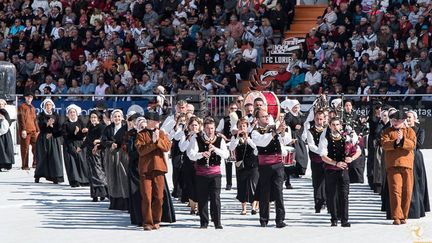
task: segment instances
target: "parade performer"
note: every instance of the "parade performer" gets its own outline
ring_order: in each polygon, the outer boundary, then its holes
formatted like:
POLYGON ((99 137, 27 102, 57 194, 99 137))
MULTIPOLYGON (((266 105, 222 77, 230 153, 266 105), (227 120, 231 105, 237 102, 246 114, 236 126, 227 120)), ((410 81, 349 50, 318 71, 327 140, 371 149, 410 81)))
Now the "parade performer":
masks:
POLYGON ((307 142, 309 149, 309 157, 311 161, 312 179, 312 183, 314 191, 314 200, 315 212, 319 213, 325 204, 326 200, 325 185, 325 176, 324 163, 319 153, 319 144, 321 135, 325 128, 325 115, 323 111, 317 111, 314 116, 314 124, 308 129, 307 134, 307 142))
POLYGON ((329 128, 324 132, 321 135, 319 143, 319 149, 322 160, 325 162, 325 174, 326 200, 327 206, 331 215, 331 226, 337 226, 338 216, 338 212, 340 213, 341 225, 343 227, 349 227, 352 225, 348 222, 349 212, 348 214, 349 201, 348 197, 350 180, 349 179, 348 164, 359 157, 361 155, 361 151, 358 146, 346 147, 346 140, 342 133, 342 126, 340 118, 335 117, 330 120, 329 128))
POLYGON ((230 151, 235 152, 236 161, 235 162, 237 183, 237 199, 241 202, 242 206, 241 215, 247 215, 246 203, 251 203, 252 208, 251 212, 254 216, 258 209, 258 201, 255 201, 255 194, 259 176, 258 169, 258 151, 257 147, 252 140, 248 131, 249 127, 248 120, 245 118, 241 118, 237 123, 237 134, 232 137, 229 147, 230 151))
POLYGON ((11 120, 9 114, 5 108, 7 104, 5 100, 0 99, 0 172, 3 169, 10 170, 15 162, 14 155, 14 145, 11 134, 10 130, 11 120))
POLYGON ((284 120, 287 126, 289 126, 291 130, 292 140, 292 145, 295 149, 295 155, 296 165, 293 167, 286 167, 285 170, 286 176, 286 180, 285 185, 288 190, 293 188, 290 182, 290 175, 298 178, 300 175, 304 175, 306 171, 308 160, 306 145, 301 137, 303 130, 304 119, 300 111, 300 104, 297 100, 293 99, 293 100, 288 99, 281 103, 281 107, 286 111, 285 115, 284 120))
POLYGON ((36 149, 36 141, 38 137, 39 129, 38 124, 38 120, 36 116, 36 112, 35 107, 31 104, 35 95, 31 92, 27 92, 24 94, 25 102, 20 105, 18 109, 18 128, 21 139, 20 142, 20 146, 22 165, 22 170, 29 170, 28 159, 29 161, 29 145, 33 146, 32 147, 33 160, 32 167, 36 169, 36 155, 35 157, 36 149))
MULTIPOLYGON (((224 139, 226 143, 229 143, 232 135, 232 131, 234 127, 235 128, 237 121, 241 116, 241 112, 238 108, 238 106, 236 102, 232 102, 229 106, 228 115, 220 119, 219 123, 216 129, 216 132, 222 134, 224 139)), ((232 186, 232 169, 234 160, 232 158, 228 158, 225 162, 226 182, 226 190, 231 190, 232 186)))
POLYGON ((143 225, 142 224, 142 220, 140 186, 140 181, 138 169, 139 159, 139 155, 135 146, 135 142, 137 137, 137 133, 145 129, 146 125, 146 119, 138 113, 134 111, 129 111, 127 117, 127 122, 128 130, 125 137, 126 149, 128 154, 129 160, 128 168, 129 186, 129 212, 131 224, 139 226, 143 225))
POLYGON ((414 181, 413 180, 414 151, 416 147, 416 143, 417 139, 414 130, 405 125, 406 115, 403 111, 398 111, 391 115, 392 123, 392 127, 386 129, 382 137, 382 144, 385 151, 385 163, 387 174, 387 179, 389 191, 391 215, 394 225, 405 224, 408 217, 414 181))
POLYGON ((129 204, 129 191, 127 170, 128 168, 128 156, 126 152, 122 147, 124 144, 124 138, 127 131, 127 125, 124 125, 123 121, 124 119, 122 110, 116 109, 111 112, 111 124, 105 128, 102 134, 101 141, 99 148, 103 150, 104 158, 103 160, 104 164, 104 169, 106 174, 108 191, 110 202, 109 209, 122 210, 128 210, 129 204))
POLYGON ((105 128, 101 112, 93 109, 90 113, 90 117, 89 121, 87 125, 87 134, 85 139, 81 146, 81 149, 86 151, 86 160, 88 164, 89 168, 90 184, 90 195, 94 201, 92 202, 102 201, 108 196, 106 176, 104 171, 102 159, 101 152, 98 148, 100 144, 101 140, 102 134, 105 128))
POLYGON ((180 136, 179 147, 182 154, 182 169, 181 173, 182 179, 182 195, 181 202, 189 202, 190 210, 190 214, 197 214, 197 205, 196 180, 196 176, 195 165, 196 161, 192 161, 187 155, 186 151, 187 151, 191 143, 193 137, 202 132, 202 122, 200 118, 193 116, 188 121, 187 125, 187 129, 182 129, 178 136, 180 136))
POLYGON ((38 126, 40 130, 36 143, 36 161, 38 161, 34 177, 36 183, 39 183, 39 179, 43 177, 47 180, 51 181, 56 184, 64 181, 63 170, 63 162, 61 152, 61 127, 59 123, 59 117, 55 110, 55 104, 51 99, 47 98, 42 102, 41 107, 42 111, 38 116, 38 126))
POLYGON ((89 167, 86 158, 85 151, 80 148, 82 144, 86 133, 88 132, 88 128, 85 128, 83 123, 79 116, 80 116, 81 112, 81 108, 76 105, 72 104, 66 108, 67 120, 62 124, 63 142, 63 155, 70 187, 89 186, 89 167))
POLYGON ((285 214, 283 195, 284 167, 281 158, 283 147, 287 145, 291 142, 291 137, 290 130, 286 131, 287 125, 282 121, 278 127, 270 125, 270 115, 263 109, 258 109, 255 114, 257 121, 257 128, 252 132, 251 136, 253 141, 256 145, 258 150, 259 172, 258 193, 260 211, 260 221, 261 227, 267 227, 269 219, 269 204, 272 199, 274 199, 276 208, 276 228, 282 228, 286 226, 284 222, 285 214))
POLYGON ((158 113, 153 111, 149 111, 145 115, 147 122, 147 128, 138 133, 135 145, 139 155, 139 161, 140 187, 142 199, 142 206, 143 228, 147 231, 159 229, 162 218, 162 210, 164 194, 165 180, 164 174, 167 173, 167 165, 164 159, 164 152, 168 152, 171 147, 171 142, 167 135, 163 130, 159 129, 160 117, 158 113))
POLYGON ((212 117, 207 117, 204 121, 204 132, 193 137, 189 148, 187 154, 192 161, 196 161, 195 167, 196 171, 196 186, 198 202, 198 211, 200 218, 200 228, 206 229, 209 223, 208 208, 209 197, 211 202, 210 212, 216 229, 223 229, 221 222, 221 205, 220 201, 221 175, 220 165, 229 157, 229 152, 225 141, 221 136, 217 136, 215 132, 215 122, 212 117))
POLYGON ((407 126, 412 128, 415 131, 417 140, 416 143, 416 147, 414 153, 414 165, 413 167, 414 183, 412 196, 408 218, 416 218, 425 217, 425 212, 430 212, 430 203, 429 199, 427 178, 423 155, 421 149, 423 146, 425 138, 425 130, 419 127, 419 122, 417 112, 411 110, 406 112, 407 116, 407 126))

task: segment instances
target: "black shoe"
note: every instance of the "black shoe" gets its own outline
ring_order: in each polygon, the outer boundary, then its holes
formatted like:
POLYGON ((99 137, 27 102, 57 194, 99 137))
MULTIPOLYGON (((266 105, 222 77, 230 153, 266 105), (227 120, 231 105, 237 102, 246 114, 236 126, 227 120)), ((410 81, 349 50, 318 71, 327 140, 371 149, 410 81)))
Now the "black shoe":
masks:
POLYGON ((291 184, 285 184, 286 189, 294 189, 291 184))
POLYGON ((276 228, 282 228, 286 227, 286 223, 282 222, 276 224, 276 228))
POLYGON ((100 201, 104 201, 105 199, 105 197, 100 197, 100 201))
POLYGON ((342 225, 340 226, 345 227, 349 227, 352 225, 348 222, 345 222, 340 224, 342 225))
POLYGON ((257 213, 257 211, 255 210, 251 210, 251 215, 256 215, 257 213))
POLYGON ((202 225, 201 224, 200 229, 207 229, 208 225, 206 224, 202 225))
POLYGON ((267 222, 265 222, 261 221, 260 223, 261 227, 267 227, 267 222))
POLYGON ((225 190, 231 190, 232 189, 232 185, 227 185, 225 190))
POLYGON ((93 197, 93 201, 92 199, 93 202, 98 202, 98 198, 97 197, 93 197))
POLYGON ((223 226, 222 225, 219 225, 215 226, 215 229, 223 229, 223 226))
POLYGON ((34 182, 37 183, 39 183, 40 178, 35 178, 34 182))
POLYGON ((315 212, 316 213, 320 213, 321 211, 320 207, 318 210, 316 207, 315 212))
POLYGON ((337 226, 337 220, 331 220, 331 226, 333 227, 337 226))

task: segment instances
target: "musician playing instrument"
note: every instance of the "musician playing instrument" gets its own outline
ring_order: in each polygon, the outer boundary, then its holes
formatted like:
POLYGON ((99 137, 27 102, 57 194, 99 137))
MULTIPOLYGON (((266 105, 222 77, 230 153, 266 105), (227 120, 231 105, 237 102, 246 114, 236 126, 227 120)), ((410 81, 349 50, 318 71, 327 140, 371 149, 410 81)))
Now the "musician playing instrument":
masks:
POLYGON ((237 189, 237 199, 241 202, 242 206, 241 215, 246 215, 247 211, 246 207, 248 202, 252 204, 252 215, 256 214, 258 206, 258 201, 256 201, 254 196, 256 191, 259 176, 258 169, 258 150, 252 139, 250 137, 248 130, 248 122, 247 118, 241 118, 237 123, 238 130, 236 135, 231 138, 229 149, 235 153, 236 162, 235 163, 236 167, 237 189))
POLYGON ((309 149, 309 157, 311 162, 312 178, 312 183, 314 190, 314 204, 316 213, 320 213, 320 212, 324 205, 326 200, 325 189, 325 172, 323 164, 323 160, 319 154, 319 145, 320 137, 324 130, 325 126, 325 115, 323 111, 316 111, 314 118, 314 123, 306 132, 307 138, 307 142, 309 149))
POLYGON ((179 145, 180 150, 183 154, 182 159, 181 175, 182 187, 182 191, 181 202, 189 202, 190 209, 190 214, 196 214, 197 210, 197 204, 196 185, 195 178, 196 174, 195 169, 195 161, 190 160, 186 153, 186 152, 190 145, 192 138, 198 134, 202 131, 202 120, 194 115, 188 120, 187 129, 182 130, 179 134, 180 138, 179 145))
MULTIPOLYGON (((220 120, 216 130, 217 133, 223 135, 222 137, 224 138, 227 143, 230 141, 232 134, 233 129, 236 129, 236 124, 239 117, 241 117, 241 112, 236 102, 232 102, 229 106, 229 108, 228 115, 224 117, 224 118, 220 120)), ((234 160, 232 159, 228 159, 225 161, 226 183, 226 190, 231 190, 232 186, 232 167, 234 160)))
POLYGON ((348 221, 348 206, 349 202, 348 197, 350 180, 348 170, 348 164, 359 157, 362 154, 360 149, 357 145, 354 156, 351 154, 345 155, 345 139, 342 134, 342 124, 339 117, 335 117, 330 120, 329 128, 324 132, 321 135, 319 143, 319 152, 322 159, 325 163, 325 180, 327 205, 331 215, 331 226, 337 226, 338 214, 337 212, 340 212, 341 222, 341 227, 350 227, 350 223, 348 221), (342 207, 339 210, 338 207, 342 207))
POLYGON ((179 142, 181 137, 181 133, 182 133, 186 125, 187 117, 185 113, 180 113, 182 114, 176 115, 176 123, 175 128, 170 131, 170 137, 172 142, 171 151, 171 160, 173 168, 172 178, 173 184, 173 188, 172 195, 175 199, 181 197, 182 192, 181 185, 181 179, 180 181, 181 174, 182 160, 183 154, 180 150, 179 146, 179 142))
POLYGON ((190 146, 187 152, 188 157, 192 160, 196 162, 195 168, 196 170, 196 189, 198 201, 198 210, 200 218, 200 228, 205 229, 208 227, 209 220, 208 211, 208 200, 210 197, 211 205, 211 215, 216 229, 223 229, 221 222, 221 205, 220 201, 221 179, 221 173, 220 166, 229 156, 229 152, 224 139, 220 136, 216 136, 215 129, 215 121, 210 116, 204 120, 204 132, 192 138, 190 146))
POLYGON ((178 100, 175 109, 175 114, 173 114, 167 117, 163 123, 160 129, 161 130, 163 130, 166 134, 170 135, 170 139, 172 139, 172 133, 170 133, 175 127, 178 115, 179 115, 182 113, 186 113, 187 111, 187 102, 184 100, 178 100))
POLYGON ((283 197, 283 185, 285 174, 281 156, 283 148, 291 142, 291 136, 289 127, 287 127, 283 121, 276 127, 268 124, 270 123, 269 114, 263 109, 258 109, 255 114, 258 122, 257 127, 252 133, 251 136, 258 149, 259 171, 258 194, 260 209, 260 221, 261 227, 266 227, 269 220, 269 203, 271 199, 271 192, 275 201, 276 209, 276 227, 281 228, 287 226, 284 222, 285 216, 283 197))

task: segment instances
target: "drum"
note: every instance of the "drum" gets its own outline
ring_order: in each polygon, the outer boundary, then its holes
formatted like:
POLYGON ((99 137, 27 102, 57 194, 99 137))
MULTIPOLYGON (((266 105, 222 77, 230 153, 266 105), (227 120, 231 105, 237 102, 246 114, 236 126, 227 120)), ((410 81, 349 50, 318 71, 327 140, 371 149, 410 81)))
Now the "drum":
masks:
POLYGON ((284 149, 286 150, 286 154, 284 153, 282 153, 282 164, 286 167, 292 167, 296 165, 295 156, 295 148, 288 146, 287 145, 284 149))
POLYGON ((252 91, 248 93, 247 93, 245 97, 245 103, 243 104, 249 104, 247 103, 253 104, 255 99, 259 97, 259 98, 263 99, 264 103, 266 104, 267 112, 275 119, 279 118, 280 110, 280 105, 278 97, 272 92, 268 91, 252 91))

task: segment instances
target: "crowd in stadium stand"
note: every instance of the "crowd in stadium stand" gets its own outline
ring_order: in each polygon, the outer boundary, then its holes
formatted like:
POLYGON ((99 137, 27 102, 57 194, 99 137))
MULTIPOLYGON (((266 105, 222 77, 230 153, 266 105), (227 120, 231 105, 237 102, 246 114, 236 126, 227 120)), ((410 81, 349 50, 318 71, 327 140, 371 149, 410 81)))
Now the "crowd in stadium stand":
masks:
MULTIPOLYGON (((290 0, 117 0, 1 0, 0 5, 0 59, 12 62, 17 67, 17 94, 30 90, 38 94, 152 94, 156 93, 175 94, 180 90, 205 90, 210 94, 238 94, 242 80, 248 80, 256 68, 263 67, 263 58, 272 46, 281 42, 293 19, 296 1, 290 0)), ((300 49, 292 54, 290 63, 280 66, 270 89, 279 94, 316 94, 321 92, 359 94, 432 94, 432 70, 430 49, 432 28, 430 24, 432 4, 429 0, 408 1, 394 0, 375 1, 371 0, 339 0, 330 3, 323 15, 317 18, 316 28, 311 29, 300 49)), ((72 100, 81 99, 77 97, 67 97, 72 100)))

